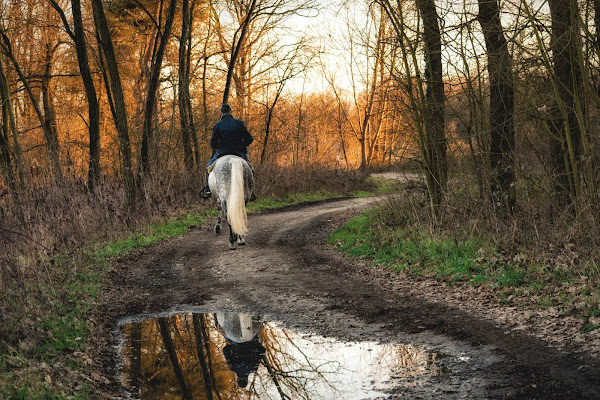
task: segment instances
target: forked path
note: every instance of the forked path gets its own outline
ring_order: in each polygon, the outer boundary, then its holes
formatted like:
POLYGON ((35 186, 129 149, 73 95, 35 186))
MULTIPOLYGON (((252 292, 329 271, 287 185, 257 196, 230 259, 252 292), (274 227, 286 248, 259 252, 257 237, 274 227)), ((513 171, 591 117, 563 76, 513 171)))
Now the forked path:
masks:
POLYGON ((374 197, 333 201, 250 215, 247 244, 232 252, 228 248, 227 235, 215 236, 211 226, 203 226, 180 238, 169 241, 125 258, 112 267, 110 284, 101 297, 97 324, 99 328, 97 347, 92 357, 100 374, 108 379, 98 388, 107 396, 118 397, 120 388, 116 378, 115 338, 110 334, 121 318, 194 309, 207 312, 236 311, 262 315, 287 327, 344 340, 364 340, 413 345, 446 355, 453 372, 447 377, 398 389, 391 399, 402 393, 410 398, 526 398, 565 399, 600 398, 600 372, 598 360, 576 353, 577 348, 567 346, 559 350, 552 342, 535 336, 535 329, 520 329, 518 311, 499 306, 473 287, 451 288, 433 281, 400 275, 358 260, 348 260, 322 241, 331 231, 359 212, 378 203, 374 197))

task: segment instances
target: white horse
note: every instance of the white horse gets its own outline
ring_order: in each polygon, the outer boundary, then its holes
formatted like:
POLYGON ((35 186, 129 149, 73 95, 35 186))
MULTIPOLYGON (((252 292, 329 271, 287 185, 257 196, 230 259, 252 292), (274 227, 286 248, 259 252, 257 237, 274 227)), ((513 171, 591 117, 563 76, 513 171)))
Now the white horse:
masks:
POLYGON ((217 159, 212 170, 209 175, 208 182, 211 191, 215 196, 219 210, 216 224, 214 229, 216 234, 220 234, 222 225, 222 218, 224 212, 230 228, 230 250, 236 249, 236 242, 241 245, 245 244, 244 236, 248 233, 246 206, 251 196, 254 183, 252 171, 249 165, 243 158, 233 155, 226 155, 217 159))

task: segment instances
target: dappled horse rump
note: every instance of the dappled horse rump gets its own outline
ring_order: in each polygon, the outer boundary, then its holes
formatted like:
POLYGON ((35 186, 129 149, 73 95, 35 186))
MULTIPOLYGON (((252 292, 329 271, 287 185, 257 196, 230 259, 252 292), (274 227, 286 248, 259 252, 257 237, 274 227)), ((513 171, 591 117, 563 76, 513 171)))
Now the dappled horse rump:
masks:
POLYGON ((230 249, 236 249, 236 243, 241 244, 245 243, 243 237, 248 232, 247 223, 247 216, 245 207, 249 200, 252 193, 254 184, 252 171, 249 165, 243 158, 233 155, 226 155, 219 158, 213 163, 208 182, 211 191, 215 196, 219 212, 215 229, 216 234, 220 234, 223 213, 225 213, 230 229, 230 249))

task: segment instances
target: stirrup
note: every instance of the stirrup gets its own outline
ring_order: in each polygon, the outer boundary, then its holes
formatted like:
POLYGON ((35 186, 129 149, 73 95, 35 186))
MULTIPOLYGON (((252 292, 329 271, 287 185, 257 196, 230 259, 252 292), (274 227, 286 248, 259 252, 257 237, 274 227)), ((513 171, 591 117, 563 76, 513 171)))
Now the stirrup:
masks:
POLYGON ((204 187, 200 192, 200 197, 204 199, 208 199, 210 198, 212 194, 209 188, 208 187, 204 187))

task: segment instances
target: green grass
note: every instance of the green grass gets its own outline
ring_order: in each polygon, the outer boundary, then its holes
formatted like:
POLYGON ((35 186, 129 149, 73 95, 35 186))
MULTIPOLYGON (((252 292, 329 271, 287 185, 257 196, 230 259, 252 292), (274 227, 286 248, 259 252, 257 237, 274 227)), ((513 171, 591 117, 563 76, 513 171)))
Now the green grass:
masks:
MULTIPOLYGON (((387 221, 391 218, 381 216, 388 211, 381 209, 368 211, 350 221, 344 226, 335 231, 327 240, 352 257, 361 257, 382 265, 417 276, 428 276, 440 278, 449 283, 466 282, 473 284, 486 284, 501 288, 517 288, 527 284, 542 286, 533 276, 529 276, 527 270, 521 266, 508 262, 502 262, 495 252, 492 244, 480 238, 472 237, 461 239, 433 235, 429 232, 414 226, 387 226, 377 221, 387 221)), ((568 279, 568 275, 558 272, 555 278, 568 279)))
POLYGON ((375 188, 372 194, 381 194, 398 193, 404 191, 404 187, 402 183, 397 180, 393 179, 389 179, 378 177, 370 177, 367 179, 375 184, 375 188))
MULTIPOLYGON (((584 316, 586 323, 582 329, 582 331, 587 333, 592 332, 600 328, 600 323, 597 322, 600 315, 600 288, 597 289, 593 300, 589 301, 587 311, 584 316), (591 322, 593 317, 595 322, 591 322)), ((587 296, 590 293, 586 293, 587 296)))
MULTIPOLYGON (((345 226, 337 230, 328 238, 328 242, 333 243, 350 256, 367 258, 378 264, 382 264, 399 271, 405 271, 414 275, 439 276, 450 282, 465 281, 476 279, 482 281, 491 279, 487 274, 489 266, 480 262, 479 252, 483 245, 482 241, 471 239, 458 243, 454 239, 439 237, 434 239, 419 229, 390 229, 375 223, 378 219, 378 210, 371 210, 353 219, 345 226)), ((512 275, 499 275, 499 285, 512 284, 518 279, 512 275)))
POLYGON ((162 240, 172 237, 180 236, 184 234, 192 227, 201 225, 206 217, 206 214, 189 214, 178 219, 150 225, 140 233, 134 233, 123 239, 111 242, 102 243, 96 246, 89 255, 93 258, 98 259, 108 259, 121 256, 128 254, 133 250, 150 246, 162 240))
POLYGON ((32 384, 19 387, 13 386, 7 389, 5 393, 0 393, 0 397, 12 400, 61 400, 65 399, 76 400, 84 400, 90 398, 89 386, 85 385, 75 393, 72 395, 67 395, 63 393, 57 394, 47 385, 35 385, 32 384))
POLYGON ((365 190, 357 191, 350 193, 351 197, 361 198, 376 195, 389 194, 400 193, 404 191, 404 187, 400 182, 394 179, 388 179, 377 177, 370 177, 366 180, 372 183, 374 187, 373 190, 365 190))

